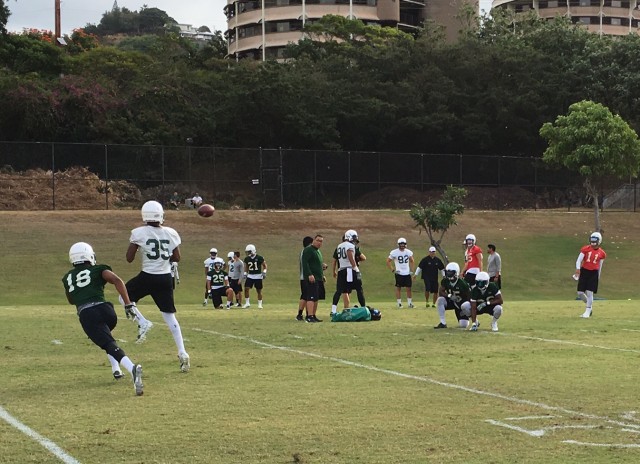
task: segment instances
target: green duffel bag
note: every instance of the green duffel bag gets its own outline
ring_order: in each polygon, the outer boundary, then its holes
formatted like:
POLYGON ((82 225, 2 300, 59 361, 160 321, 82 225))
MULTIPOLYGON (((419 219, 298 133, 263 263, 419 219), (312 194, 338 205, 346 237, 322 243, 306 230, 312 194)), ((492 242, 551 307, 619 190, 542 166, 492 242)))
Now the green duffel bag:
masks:
POLYGON ((354 307, 345 309, 340 313, 331 314, 331 322, 356 322, 363 321, 380 320, 382 314, 376 309, 365 307, 354 307))

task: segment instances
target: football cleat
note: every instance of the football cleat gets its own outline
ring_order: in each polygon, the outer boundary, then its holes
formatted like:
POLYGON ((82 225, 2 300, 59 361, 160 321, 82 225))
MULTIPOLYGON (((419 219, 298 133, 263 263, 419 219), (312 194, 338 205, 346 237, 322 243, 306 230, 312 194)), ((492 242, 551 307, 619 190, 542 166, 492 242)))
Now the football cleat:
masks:
POLYGON ((442 323, 439 323, 438 325, 433 328, 436 329, 446 329, 447 327, 447 325, 442 323))
POLYGON ((142 371, 142 366, 139 364, 134 366, 133 373, 133 380, 135 392, 136 396, 140 396, 143 395, 142 371))
POLYGON ((413 303, 409 303, 408 307, 410 308, 414 308, 415 306, 414 307, 413 303))
POLYGON ((479 324, 476 322, 475 322, 471 325, 470 330, 473 331, 474 331, 474 332, 478 330, 479 324))
POLYGON ((403 308, 402 303, 397 303, 397 307, 400 308, 402 308, 402 306, 403 308))
POLYGON ((124 374, 119 370, 115 370, 117 371, 113 371, 113 376, 115 380, 119 380, 123 378, 124 376, 124 374))
POLYGON ((245 303, 242 307, 244 309, 249 308, 250 306, 250 304, 249 303, 245 303))
POLYGON ((179 354, 180 368, 181 372, 185 373, 189 372, 190 368, 190 358, 189 356, 186 352, 180 355, 179 354))
POLYGON ((263 309, 262 303, 258 303, 258 309, 263 309))
POLYGON ((299 321, 304 321, 304 318, 302 314, 299 314, 296 316, 296 320, 299 321))
POLYGON ((144 322, 139 324, 138 329, 138 336, 136 342, 137 343, 143 343, 146 339, 147 334, 151 329, 153 327, 153 323, 152 322, 148 320, 144 322))

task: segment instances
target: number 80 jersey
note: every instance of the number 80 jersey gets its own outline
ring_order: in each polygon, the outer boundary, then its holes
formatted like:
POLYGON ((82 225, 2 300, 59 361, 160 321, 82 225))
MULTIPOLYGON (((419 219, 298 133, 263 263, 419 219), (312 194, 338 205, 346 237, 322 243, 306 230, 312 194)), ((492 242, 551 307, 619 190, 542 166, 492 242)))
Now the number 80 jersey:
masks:
POLYGON ((169 260, 173 252, 181 243, 181 239, 178 233, 171 227, 160 226, 156 227, 148 225, 145 225, 132 230, 130 240, 131 243, 138 245, 142 261, 142 271, 151 274, 169 274, 171 271, 171 265, 169 260))

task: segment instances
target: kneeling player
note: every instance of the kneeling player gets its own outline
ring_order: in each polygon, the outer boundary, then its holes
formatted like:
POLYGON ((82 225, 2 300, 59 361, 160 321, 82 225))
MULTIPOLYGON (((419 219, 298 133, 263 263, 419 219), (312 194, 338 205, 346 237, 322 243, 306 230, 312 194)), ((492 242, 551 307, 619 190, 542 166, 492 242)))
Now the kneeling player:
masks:
POLYGON ((227 300, 226 305, 226 309, 230 309, 233 299, 234 292, 229 286, 229 282, 227 274, 223 269, 224 265, 224 261, 220 258, 216 258, 207 275, 207 290, 212 300, 214 308, 218 309, 222 309, 222 297, 225 296, 227 300))
POLYGON ((460 268, 456 262, 450 262, 445 269, 445 277, 442 279, 439 290, 439 295, 436 304, 440 319, 440 323, 433 328, 438 329, 447 328, 445 317, 445 310, 454 310, 457 319, 461 328, 467 328, 469 323, 469 317, 471 313, 471 306, 469 302, 470 296, 470 288, 468 283, 464 280, 459 278, 460 268))
POLYGON ((471 291, 471 318, 472 322, 471 331, 477 331, 479 324, 476 319, 477 315, 482 314, 488 314, 492 316, 491 328, 493 332, 498 332, 498 325, 497 321, 501 317, 503 310, 502 306, 503 300, 501 292, 496 283, 488 281, 490 280, 488 273, 484 272, 479 272, 476 277, 476 285, 471 291))

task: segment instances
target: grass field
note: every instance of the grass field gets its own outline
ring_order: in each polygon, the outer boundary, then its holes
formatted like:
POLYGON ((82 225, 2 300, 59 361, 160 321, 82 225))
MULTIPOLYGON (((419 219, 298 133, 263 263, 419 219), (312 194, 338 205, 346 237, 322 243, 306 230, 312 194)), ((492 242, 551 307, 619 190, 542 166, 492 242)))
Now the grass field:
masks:
MULTIPOLYGON (((604 213, 604 248, 608 254, 593 319, 578 319, 584 305, 575 300, 575 283, 570 278, 579 249, 589 234, 593 216, 588 213, 532 212, 466 212, 446 237, 445 247, 452 259, 460 255, 463 236, 472 231, 483 247, 493 241, 503 257, 505 310, 498 334, 488 331, 489 319, 482 315, 479 333, 452 329, 433 331, 438 319, 435 309, 424 309, 420 286, 415 292, 419 310, 395 310, 392 283, 383 262, 399 236, 405 236, 419 259, 429 246, 413 227, 406 211, 217 212, 212 221, 199 218, 192 211, 169 212, 167 222, 182 234, 181 284, 176 293, 178 315, 192 360, 191 372, 181 375, 172 338, 151 302, 143 300, 139 308, 157 324, 144 344, 135 344, 135 327, 123 318, 113 333, 130 356, 145 367, 145 395, 135 398, 131 383, 113 381, 105 355, 84 337, 73 308, 66 303, 60 279, 68 268, 67 253, 70 244, 83 239, 93 244, 99 259, 127 280, 139 271, 139 263, 127 264, 124 259, 130 229, 140 224, 138 211, 0 213, 0 230, 6 249, 3 259, 0 310, 3 355, 0 362, 0 462, 15 463, 441 463, 634 463, 640 461, 640 418, 636 417, 638 340, 636 276, 638 216, 628 213, 604 213), (294 321, 298 295, 297 259, 302 235, 323 233, 326 259, 346 228, 358 229, 367 259, 362 268, 368 302, 384 312, 380 323, 305 324, 294 321), (254 243, 270 265, 265 288, 265 309, 221 311, 202 308, 203 261, 212 245, 222 253, 254 243)), ((319 317, 327 319, 328 303, 320 303, 319 317)))

